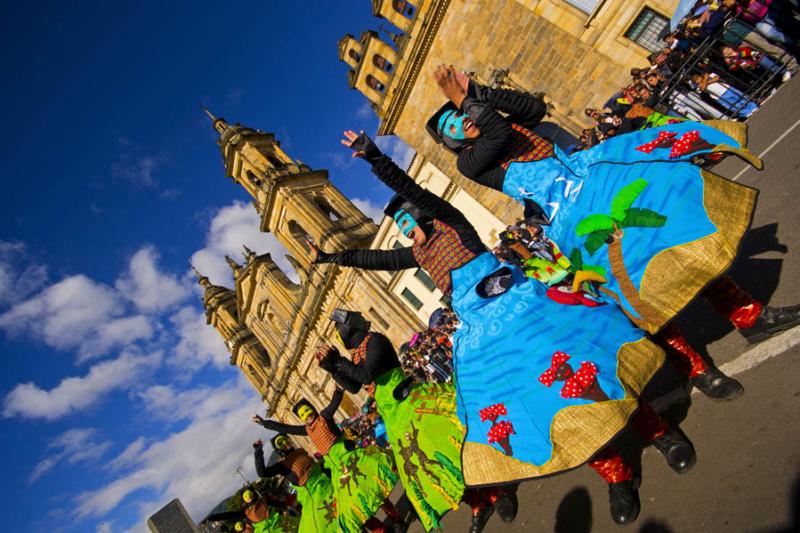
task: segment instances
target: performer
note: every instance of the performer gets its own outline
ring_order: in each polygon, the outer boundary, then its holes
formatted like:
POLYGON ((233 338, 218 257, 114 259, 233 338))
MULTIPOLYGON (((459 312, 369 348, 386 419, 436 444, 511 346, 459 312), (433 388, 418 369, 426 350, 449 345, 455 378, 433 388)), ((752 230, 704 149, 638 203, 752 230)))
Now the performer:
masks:
POLYGON ((749 227, 757 192, 698 168, 691 161, 721 153, 734 153, 760 168, 762 163, 745 149, 745 124, 728 122, 699 123, 687 121, 615 137, 592 149, 568 157, 530 132, 517 117, 539 116, 526 111, 541 105, 535 97, 515 91, 488 89, 442 65, 434 74, 449 102, 430 119, 426 128, 436 140, 458 154, 457 165, 464 177, 503 192, 528 206, 535 202, 549 225, 548 234, 569 257, 576 252, 587 254, 586 260, 603 267, 609 273, 605 290, 637 325, 652 333, 658 332, 661 343, 683 352, 692 371, 692 384, 714 399, 724 399, 741 394, 741 385, 699 359, 675 326, 665 327, 699 292, 751 342, 758 342, 800 323, 800 306, 770 308, 755 300, 723 274, 733 263, 740 241, 749 227))
POLYGON ((328 532, 332 533, 338 531, 338 520, 330 472, 317 462, 303 449, 293 447, 288 435, 281 433, 272 438, 271 445, 281 458, 275 463, 266 467, 264 460, 263 444, 260 439, 253 443, 255 466, 258 477, 267 478, 281 475, 291 483, 297 494, 298 501, 302 506, 302 513, 300 517, 299 528, 300 533, 328 532))
POLYGON ((323 345, 316 355, 321 367, 351 393, 356 393, 365 385, 374 397, 378 411, 386 426, 387 434, 404 488, 426 530, 441 527, 440 520, 449 510, 458 508, 458 501, 466 501, 472 508, 472 533, 479 533, 495 509, 504 522, 512 522, 517 512, 516 488, 464 491, 460 453, 463 440, 463 428, 456 414, 454 387, 450 384, 414 383, 403 374, 393 345, 383 334, 370 330, 371 323, 358 312, 336 309, 331 316, 342 344, 350 351, 352 362, 342 357, 336 348, 323 345))
POLYGON ((255 415, 252 420, 270 430, 287 434, 308 436, 314 444, 319 454, 324 457, 324 463, 331 473, 331 478, 338 516, 339 527, 345 532, 360 532, 363 526, 374 532, 383 530, 383 524, 373 515, 382 507, 390 518, 397 514, 388 498, 397 480, 391 455, 386 451, 374 446, 359 449, 355 443, 344 438, 333 417, 342 399, 344 391, 337 387, 328 406, 319 413, 308 400, 302 399, 293 408, 294 414, 302 421, 303 425, 284 424, 255 415))
POLYGON ((234 531, 245 531, 255 533, 294 533, 298 531, 299 519, 282 512, 287 508, 267 495, 260 496, 253 490, 247 489, 241 494, 244 504, 241 510, 215 513, 206 517, 203 522, 226 521, 236 521, 234 531))

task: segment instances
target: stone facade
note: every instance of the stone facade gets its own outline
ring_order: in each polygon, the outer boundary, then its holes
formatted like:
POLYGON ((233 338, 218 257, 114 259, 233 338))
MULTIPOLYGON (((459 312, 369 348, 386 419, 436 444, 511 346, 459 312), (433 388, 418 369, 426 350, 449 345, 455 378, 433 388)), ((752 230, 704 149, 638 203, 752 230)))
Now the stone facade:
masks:
MULTIPOLYGON (((413 2, 390 0, 372 0, 373 15, 385 18, 402 30, 403 34, 395 37, 396 65, 380 93, 365 91, 353 80, 363 80, 370 74, 377 76, 371 58, 365 55, 360 62, 345 61, 351 69, 348 75, 350 86, 365 93, 380 119, 379 135, 396 134, 499 218, 510 223, 522 210, 500 194, 480 187, 462 178, 455 167, 454 156, 437 145, 425 131, 424 123, 445 102, 433 78, 433 71, 438 64, 449 64, 475 74, 479 80, 488 80, 495 69, 507 69, 514 85, 530 91, 544 91, 551 105, 551 120, 574 132, 588 125, 583 114, 583 108, 599 106, 628 81, 630 67, 647 65, 646 57, 650 51, 624 36, 645 8, 669 19, 679 0, 601 0, 597 1, 533 0, 420 0, 413 2), (393 8, 403 6, 404 16, 393 8)), ((356 41, 347 37, 339 43, 341 58, 356 41)), ((366 32, 362 38, 364 44, 379 39, 374 32, 366 32)))
MULTIPOLYGON (((267 253, 260 255, 243 246, 243 262, 227 257, 236 284, 233 289, 212 285, 207 277, 196 271, 203 292, 207 321, 222 336, 231 355, 230 364, 239 367, 277 419, 296 424, 290 407, 303 396, 321 408, 327 404, 335 386, 329 375, 318 368, 313 356, 318 346, 325 343, 339 346, 330 317, 333 308, 342 307, 361 311, 372 323, 372 328, 387 335, 397 347, 424 328, 431 312, 441 306, 442 294, 420 268, 391 273, 313 264, 305 239, 309 237, 329 252, 355 247, 386 249, 411 245, 388 216, 377 227, 330 183, 324 170, 313 170, 283 152, 273 135, 219 119, 208 113, 217 132, 227 175, 250 194, 261 219, 261 231, 271 232, 292 253, 287 257, 301 280, 295 284, 267 253)), ((416 181, 452 203, 467 214, 486 243, 494 243, 503 224, 427 160, 418 155, 407 170, 416 181)), ((363 391, 353 398, 346 394, 340 411, 349 417, 366 398, 363 391)), ((298 443, 307 446, 304 438, 298 443)))

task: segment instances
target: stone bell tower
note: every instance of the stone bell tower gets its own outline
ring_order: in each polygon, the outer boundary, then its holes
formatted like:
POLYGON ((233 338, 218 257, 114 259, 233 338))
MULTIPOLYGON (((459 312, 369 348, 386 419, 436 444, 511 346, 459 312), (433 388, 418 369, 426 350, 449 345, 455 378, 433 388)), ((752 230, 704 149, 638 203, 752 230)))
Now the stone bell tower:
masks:
POLYGON ((215 328, 222 337, 230 354, 230 364, 239 367, 264 400, 267 398, 272 386, 269 379, 269 371, 271 364, 269 355, 250 329, 243 324, 239 319, 236 296, 231 290, 221 286, 212 285, 208 277, 204 276, 192 267, 200 285, 204 288, 203 301, 207 323, 215 328))
POLYGON ((294 260, 304 268, 308 268, 313 260, 306 242, 308 236, 325 250, 338 250, 358 246, 368 246, 378 227, 331 184, 326 170, 313 170, 298 160, 293 159, 282 150, 279 141, 271 134, 236 124, 232 125, 205 110, 220 136, 218 141, 227 174, 232 180, 243 187, 253 198, 253 202, 261 217, 260 230, 273 234, 290 252, 294 260))

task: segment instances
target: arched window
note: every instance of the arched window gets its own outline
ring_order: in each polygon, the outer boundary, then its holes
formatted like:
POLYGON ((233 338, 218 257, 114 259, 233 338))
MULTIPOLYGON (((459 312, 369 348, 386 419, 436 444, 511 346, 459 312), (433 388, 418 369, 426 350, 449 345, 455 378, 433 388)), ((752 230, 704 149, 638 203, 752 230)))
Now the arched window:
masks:
POLYGON ((302 226, 295 221, 291 220, 288 225, 289 232, 301 245, 303 249, 307 249, 307 240, 310 239, 310 235, 306 232, 302 226))
POLYGON ((392 72, 392 64, 385 58, 379 54, 375 54, 373 57, 373 64, 378 68, 386 72, 392 72))
POLYGON ((406 0, 393 0, 392 5, 395 11, 408 18, 413 18, 415 11, 415 6, 406 0))
POLYGON ((339 212, 335 210, 325 198, 321 196, 315 196, 314 201, 317 206, 324 215, 332 221, 335 222, 343 218, 339 212))
POLYGON ((276 156, 273 154, 269 154, 269 153, 265 155, 267 159, 273 168, 278 169, 280 169, 286 166, 285 162, 284 162, 276 156))
POLYGON ((249 181, 257 187, 261 185, 261 179, 252 172, 250 171, 246 171, 246 174, 249 181))
POLYGON ((384 84, 378 81, 375 77, 371 75, 366 75, 366 84, 371 88, 377 91, 382 93, 385 88, 384 84))
POLYGON ((253 366, 251 363, 247 363, 247 370, 253 380, 259 387, 263 387, 264 381, 261 376, 253 366))
POLYGON ((361 58, 360 54, 353 49, 351 48, 348 52, 348 56, 356 62, 360 62, 361 58))

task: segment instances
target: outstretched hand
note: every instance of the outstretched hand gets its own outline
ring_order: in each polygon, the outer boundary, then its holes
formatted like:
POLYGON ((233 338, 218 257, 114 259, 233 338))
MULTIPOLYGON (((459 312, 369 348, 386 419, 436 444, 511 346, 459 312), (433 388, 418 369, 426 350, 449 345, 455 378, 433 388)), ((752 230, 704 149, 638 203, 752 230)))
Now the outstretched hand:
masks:
POLYGON ((258 448, 263 446, 263 441, 260 439, 259 439, 252 443, 254 448, 258 448))
POLYGON ((446 65, 442 64, 437 67, 434 72, 434 77, 436 81, 443 93, 456 107, 460 107, 463 101, 466 97, 467 90, 465 85, 468 85, 469 80, 467 76, 463 74, 457 73, 452 65, 446 65))
POLYGON ((322 364, 331 354, 333 350, 332 345, 324 344, 318 348, 315 354, 315 357, 318 363, 318 364, 322 364))
MULTIPOLYGON (((348 130, 343 132, 345 138, 340 141, 342 144, 348 148, 353 149, 353 145, 360 135, 352 130, 348 130)), ((352 157, 358 157, 363 158, 367 155, 363 150, 355 150, 352 155, 352 157)), ((363 130, 359 133, 364 134, 363 130)))
POLYGON ((255 423, 261 425, 265 422, 265 419, 259 415, 257 414, 256 414, 250 419, 255 423))
POLYGON ((312 256, 312 261, 316 261, 320 254, 320 249, 316 245, 312 239, 312 238, 306 235, 304 240, 312 256))

